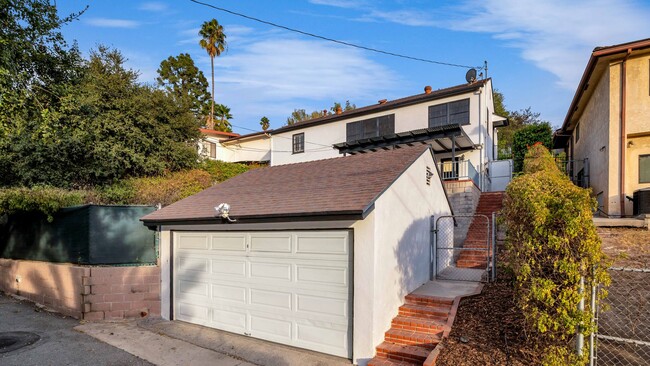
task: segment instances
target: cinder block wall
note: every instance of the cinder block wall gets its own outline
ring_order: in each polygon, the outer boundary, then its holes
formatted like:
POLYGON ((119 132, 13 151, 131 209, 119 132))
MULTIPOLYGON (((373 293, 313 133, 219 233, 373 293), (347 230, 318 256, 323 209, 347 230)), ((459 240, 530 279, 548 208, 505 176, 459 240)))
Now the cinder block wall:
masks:
POLYGON ((135 318, 160 315, 160 266, 114 267, 96 267, 22 260, 0 259, 0 290, 23 297, 77 319, 97 320, 135 318))
POLYGON ((139 266, 137 267, 91 267, 89 275, 82 278, 85 290, 83 297, 84 312, 83 319, 88 320, 94 320, 134 318, 144 317, 149 315, 160 316, 160 266, 139 266))
MULTIPOLYGON (((444 181, 444 184, 454 215, 472 215, 475 213, 480 197, 481 192, 472 180, 464 180, 462 181, 444 181)), ((462 244, 465 239, 471 220, 472 219, 457 219, 456 221, 458 225, 454 232, 454 244, 457 246, 462 244)))

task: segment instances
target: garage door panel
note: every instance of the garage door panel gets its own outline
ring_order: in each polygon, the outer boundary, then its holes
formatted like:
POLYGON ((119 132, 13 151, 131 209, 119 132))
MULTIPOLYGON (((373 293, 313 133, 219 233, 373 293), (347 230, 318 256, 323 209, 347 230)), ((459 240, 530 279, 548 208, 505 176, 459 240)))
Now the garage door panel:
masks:
POLYGON ((291 343, 293 324, 290 319, 280 319, 276 317, 269 317, 258 314, 251 314, 250 319, 250 327, 252 336, 285 343, 291 343))
POLYGON ((276 233, 258 234, 254 233, 250 235, 250 252, 269 252, 290 253, 292 250, 292 245, 291 236, 287 234, 274 234, 276 233))
POLYGON ((234 332, 242 333, 246 332, 247 328, 247 315, 245 312, 241 312, 233 311, 225 309, 213 308, 212 311, 212 319, 213 325, 218 327, 222 329, 234 332))
POLYGON ((231 234, 211 234, 211 250, 233 251, 237 251, 242 252, 246 251, 246 235, 237 233, 231 234))
POLYGON ((179 242, 178 247, 181 249, 204 249, 202 250, 208 249, 208 234, 179 234, 179 242))
POLYGON ((234 303, 247 304, 247 288, 244 286, 233 286, 217 284, 212 283, 212 298, 217 302, 221 301, 236 302, 234 303))
POLYGON ((297 277, 297 282, 305 282, 338 286, 348 286, 348 273, 347 268, 341 267, 316 266, 312 265, 306 265, 296 264, 297 277))
POLYGON ((225 275, 242 277, 246 277, 246 261, 241 259, 231 259, 227 260, 219 259, 211 259, 212 268, 211 273, 219 275, 225 275))
POLYGON ((306 295, 297 295, 296 310, 299 312, 315 314, 326 314, 336 316, 345 319, 348 315, 348 308, 349 304, 347 299, 306 295))
POLYGON ((350 358, 351 316, 350 304, 351 294, 351 265, 349 235, 348 231, 324 231, 298 232, 230 232, 182 233, 175 237, 174 260, 174 297, 175 315, 177 319, 267 340, 350 358))
POLYGON ((296 235, 296 253, 317 254, 342 254, 347 255, 349 251, 347 240, 342 235, 326 237, 320 236, 315 236, 296 235))
POLYGON ((192 272, 203 272, 207 273, 209 270, 209 263, 208 259, 204 258, 197 258, 189 256, 181 255, 183 256, 178 256, 178 266, 179 270, 185 272, 189 271, 192 272))

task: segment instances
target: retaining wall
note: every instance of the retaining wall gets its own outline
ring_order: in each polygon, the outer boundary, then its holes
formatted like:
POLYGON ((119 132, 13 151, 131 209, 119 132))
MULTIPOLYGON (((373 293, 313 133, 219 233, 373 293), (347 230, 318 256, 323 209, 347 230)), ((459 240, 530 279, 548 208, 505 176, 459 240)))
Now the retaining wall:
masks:
POLYGON ((136 318, 152 315, 160 316, 160 270, 159 266, 99 267, 22 260, 0 259, 0 290, 26 298, 31 301, 41 304, 67 315, 78 319, 93 320, 136 318))

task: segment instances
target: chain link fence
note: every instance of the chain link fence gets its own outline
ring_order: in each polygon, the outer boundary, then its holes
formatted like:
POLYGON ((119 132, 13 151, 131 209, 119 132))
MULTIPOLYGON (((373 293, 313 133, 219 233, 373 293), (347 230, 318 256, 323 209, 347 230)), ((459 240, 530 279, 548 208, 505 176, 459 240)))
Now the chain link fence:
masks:
POLYGON ((436 279, 467 281, 489 281, 493 258, 493 247, 490 226, 490 218, 484 215, 456 215, 439 217, 435 220, 434 233, 435 240, 434 249, 434 274, 436 279))
POLYGON ((596 337, 595 356, 592 360, 591 365, 607 366, 650 365, 650 268, 641 269, 625 268, 609 268, 612 283, 607 289, 608 295, 601 303, 597 317, 598 331, 596 337))

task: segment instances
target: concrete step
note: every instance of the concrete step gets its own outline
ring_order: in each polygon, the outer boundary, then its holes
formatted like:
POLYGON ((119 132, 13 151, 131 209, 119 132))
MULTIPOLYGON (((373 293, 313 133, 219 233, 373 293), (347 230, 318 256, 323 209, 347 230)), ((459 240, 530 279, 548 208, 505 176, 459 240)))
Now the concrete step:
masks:
POLYGON ((447 322, 441 318, 437 319, 408 316, 399 315, 393 319, 391 325, 391 329, 400 329, 404 330, 434 333, 444 329, 447 322))
POLYGON ((426 347, 407 345, 385 341, 377 347, 377 355, 378 357, 396 361, 404 361, 422 364, 426 359, 435 347, 435 345, 426 347))
POLYGON ((410 317, 418 317, 432 319, 440 319, 446 321, 450 310, 450 306, 426 306, 410 304, 405 304, 400 307, 398 311, 398 315, 410 317))
POLYGON ((411 294, 406 295, 405 299, 407 303, 418 305, 423 305, 444 306, 449 306, 453 305, 454 298, 439 297, 435 296, 420 295, 411 293, 411 294))
POLYGON ((385 334, 385 341, 402 345, 409 345, 423 347, 432 349, 441 341, 442 331, 433 334, 429 333, 417 332, 395 329, 389 329, 385 334))

